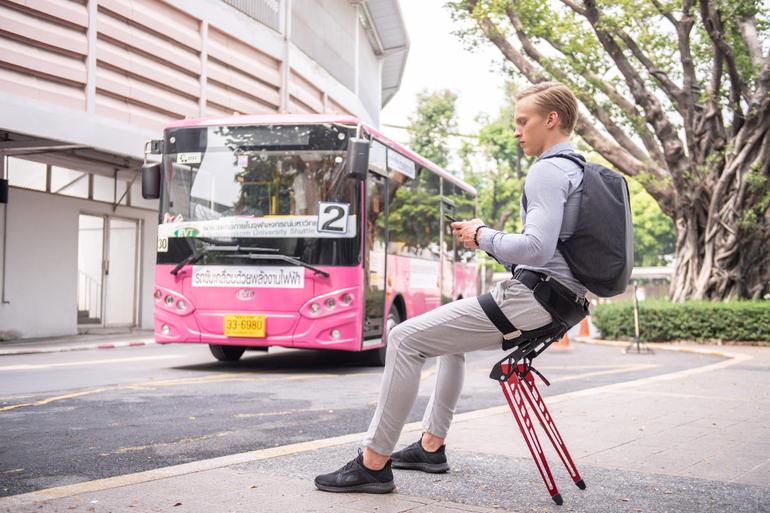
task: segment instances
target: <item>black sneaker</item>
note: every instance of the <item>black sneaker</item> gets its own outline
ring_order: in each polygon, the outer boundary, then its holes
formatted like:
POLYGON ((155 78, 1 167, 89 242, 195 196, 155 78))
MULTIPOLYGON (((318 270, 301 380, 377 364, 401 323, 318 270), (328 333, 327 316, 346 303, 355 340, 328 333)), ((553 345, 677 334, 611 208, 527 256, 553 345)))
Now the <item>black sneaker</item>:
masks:
POLYGON ((376 471, 366 468, 363 463, 363 453, 359 449, 359 455, 341 468, 334 472, 317 476, 315 482, 316 487, 322 491, 335 492, 355 492, 385 494, 394 491, 395 487, 390 461, 380 470, 376 471))
POLYGON ((442 445, 436 452, 429 452, 424 449, 421 444, 421 439, 403 449, 392 454, 392 467, 398 469, 406 469, 419 470, 430 473, 443 473, 449 471, 445 450, 446 446, 442 445))

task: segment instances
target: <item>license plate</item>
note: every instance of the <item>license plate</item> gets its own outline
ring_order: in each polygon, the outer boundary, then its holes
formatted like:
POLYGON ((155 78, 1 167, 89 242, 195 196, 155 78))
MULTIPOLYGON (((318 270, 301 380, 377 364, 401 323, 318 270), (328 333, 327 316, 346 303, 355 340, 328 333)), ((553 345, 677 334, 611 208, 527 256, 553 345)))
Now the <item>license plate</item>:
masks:
POLYGON ((224 316, 224 335, 232 337, 244 337, 261 338, 265 337, 265 315, 242 315, 230 314, 224 316))

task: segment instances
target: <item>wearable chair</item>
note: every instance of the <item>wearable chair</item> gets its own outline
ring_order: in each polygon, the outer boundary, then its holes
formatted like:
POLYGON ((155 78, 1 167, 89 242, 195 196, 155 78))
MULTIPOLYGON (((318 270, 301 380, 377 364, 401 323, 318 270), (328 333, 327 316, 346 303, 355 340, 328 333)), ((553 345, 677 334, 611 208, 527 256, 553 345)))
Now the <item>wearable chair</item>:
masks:
POLYGON ((586 486, 577 469, 536 385, 533 373, 538 375, 548 387, 550 384, 546 378, 532 366, 533 359, 539 355, 549 346, 563 337, 567 330, 563 325, 555 323, 536 330, 522 332, 517 338, 504 340, 503 349, 512 351, 494 365, 489 377, 499 382, 513 415, 551 497, 557 505, 563 505, 563 500, 558 490, 531 418, 528 408, 532 410, 577 487, 584 491, 586 486))

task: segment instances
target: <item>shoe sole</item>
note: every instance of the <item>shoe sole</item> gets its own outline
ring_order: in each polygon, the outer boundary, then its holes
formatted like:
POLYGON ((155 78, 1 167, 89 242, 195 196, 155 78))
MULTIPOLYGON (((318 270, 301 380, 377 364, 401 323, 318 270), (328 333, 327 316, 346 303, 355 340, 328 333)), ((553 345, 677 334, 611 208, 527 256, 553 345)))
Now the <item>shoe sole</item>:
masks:
POLYGON ((384 494, 394 491, 396 487, 394 483, 390 482, 391 483, 371 483, 359 485, 340 487, 342 486, 332 486, 315 483, 316 487, 320 490, 329 492, 342 493, 348 492, 352 493, 356 492, 361 493, 384 494))
POLYGON ((429 473, 444 473, 449 471, 449 467, 448 463, 436 463, 414 462, 405 462, 392 460, 392 468, 397 469, 418 470, 429 473))

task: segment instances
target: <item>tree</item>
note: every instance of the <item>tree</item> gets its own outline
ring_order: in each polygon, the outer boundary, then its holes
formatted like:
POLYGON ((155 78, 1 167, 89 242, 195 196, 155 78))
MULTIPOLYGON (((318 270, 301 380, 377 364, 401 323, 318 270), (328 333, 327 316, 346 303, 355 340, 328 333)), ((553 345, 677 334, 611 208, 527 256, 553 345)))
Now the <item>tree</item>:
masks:
MULTIPOLYGON (((514 135, 514 104, 509 101, 504 104, 495 118, 490 119, 481 115, 477 120, 481 125, 476 143, 472 145, 466 141, 459 152, 463 165, 465 180, 478 189, 479 217, 485 220, 492 227, 498 230, 511 232, 516 230, 519 219, 520 200, 527 169, 533 160, 525 157, 514 135), (471 162, 474 158, 488 164, 479 169, 471 162)), ((505 86, 509 92, 515 87, 512 82, 505 86)))
POLYGON ((463 24, 458 34, 472 45, 490 41, 503 53, 507 66, 533 83, 556 79, 573 89, 582 106, 576 133, 621 172, 638 180, 675 224, 677 230, 675 270, 671 291, 672 299, 699 298, 723 299, 740 297, 761 298, 770 288, 770 54, 763 49, 769 39, 770 21, 759 0, 612 0, 453 0, 447 4, 456 20, 463 24))
MULTIPOLYGON (((440 201, 440 192, 438 178, 423 172, 417 180, 391 180, 389 194, 392 199, 389 209, 388 221, 391 240, 400 241, 414 253, 430 246, 430 241, 437 239, 440 223, 440 212, 436 207, 440 201)), ((411 149, 440 166, 445 167, 449 161, 449 138, 456 127, 456 95, 447 89, 433 92, 421 91, 417 96, 417 106, 414 114, 410 116, 407 130, 411 149)))
POLYGON ((451 134, 457 127, 456 114, 456 94, 448 90, 441 90, 430 93, 424 90, 417 94, 417 107, 414 115, 410 116, 407 131, 409 135, 409 146, 418 153, 441 167, 446 167, 449 161, 448 156, 450 150, 448 143, 451 134))
POLYGON ((631 206, 634 228, 634 247, 635 251, 634 266, 661 266, 670 264, 670 259, 675 252, 676 238, 676 230, 670 218, 663 213, 654 199, 645 191, 643 187, 634 180, 628 180, 631 199, 631 206))

